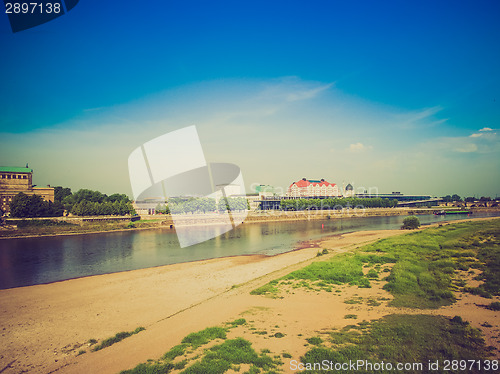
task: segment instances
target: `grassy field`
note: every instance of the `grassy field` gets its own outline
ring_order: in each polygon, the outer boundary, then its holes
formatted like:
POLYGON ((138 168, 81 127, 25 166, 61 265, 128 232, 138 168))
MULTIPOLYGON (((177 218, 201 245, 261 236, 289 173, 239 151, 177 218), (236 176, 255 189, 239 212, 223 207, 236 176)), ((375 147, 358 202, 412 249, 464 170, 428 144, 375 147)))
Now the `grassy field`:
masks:
MULTIPOLYGON (((455 317, 451 319, 441 316, 419 315, 397 315, 393 314, 372 322, 361 322, 356 325, 349 325, 342 329, 325 332, 323 338, 316 337, 316 343, 300 360, 306 369, 303 373, 323 373, 318 364, 326 361, 336 363, 343 363, 360 360, 364 364, 356 370, 365 373, 389 373, 395 371, 378 369, 365 363, 380 363, 391 364, 395 368, 398 363, 411 364, 402 372, 409 373, 449 373, 460 372, 456 370, 445 370, 445 360, 484 360, 489 357, 490 349, 486 347, 479 330, 473 328, 459 317, 455 317), (440 369, 435 371, 428 370, 429 361, 435 363, 438 360, 440 364, 440 369)), ((473 365, 472 370, 467 370, 466 373, 480 373, 479 367, 473 365)), ((347 370, 336 370, 335 373, 354 372, 347 370)), ((469 362, 467 369, 471 368, 469 362)))
POLYGON ((370 245, 357 249, 353 252, 336 255, 324 261, 319 260, 282 278, 273 281, 251 292, 253 294, 277 295, 284 286, 301 287, 332 292, 332 285, 348 284, 364 288, 371 288, 371 281, 380 279, 387 281, 384 288, 394 296, 391 306, 418 308, 436 308, 453 303, 455 299, 453 291, 460 289, 489 298, 493 295, 500 295, 500 220, 474 222, 463 222, 424 230, 382 240, 370 245), (467 287, 464 278, 473 268, 482 272, 479 277, 484 283, 475 288, 467 287))

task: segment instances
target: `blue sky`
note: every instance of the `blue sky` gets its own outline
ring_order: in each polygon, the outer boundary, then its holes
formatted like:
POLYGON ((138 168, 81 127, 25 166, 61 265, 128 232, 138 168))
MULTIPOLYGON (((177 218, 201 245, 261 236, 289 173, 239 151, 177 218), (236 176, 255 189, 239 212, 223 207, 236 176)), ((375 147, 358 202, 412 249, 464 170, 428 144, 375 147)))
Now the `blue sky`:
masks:
POLYGON ((500 193, 499 91, 500 75, 500 2, 494 0, 468 1, 210 1, 153 1, 148 2, 83 0, 66 15, 36 28, 12 34, 6 15, 0 16, 1 79, 0 90, 0 164, 18 166, 28 162, 35 170, 35 183, 130 193, 126 161, 131 151, 147 140, 184 126, 196 124, 208 161, 234 162, 241 167, 247 187, 256 182, 284 187, 303 177, 324 178, 335 183, 352 182, 359 187, 376 187, 382 192, 401 191, 407 193, 482 195, 495 196, 500 193))

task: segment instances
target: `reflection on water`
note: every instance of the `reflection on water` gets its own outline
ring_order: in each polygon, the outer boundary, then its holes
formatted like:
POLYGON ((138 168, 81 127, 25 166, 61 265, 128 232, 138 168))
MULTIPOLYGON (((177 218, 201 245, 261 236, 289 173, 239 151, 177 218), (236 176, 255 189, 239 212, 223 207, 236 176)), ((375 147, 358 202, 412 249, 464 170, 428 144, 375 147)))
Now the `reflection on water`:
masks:
MULTIPOLYGON (((78 277, 151 267, 162 265, 235 255, 252 254, 261 254, 272 255, 291 250, 301 241, 315 239, 328 235, 361 230, 388 229, 396 229, 400 227, 405 216, 394 216, 390 217, 368 217, 288 222, 277 222, 244 224, 211 240, 186 248, 180 248, 174 230, 165 228, 150 230, 52 237, 8 239, 0 240, 0 289, 45 283, 78 277)), ((463 216, 442 216, 427 215, 418 217, 422 223, 468 218, 463 216)), ((204 227, 195 227, 194 231, 198 230, 203 231, 204 227)))

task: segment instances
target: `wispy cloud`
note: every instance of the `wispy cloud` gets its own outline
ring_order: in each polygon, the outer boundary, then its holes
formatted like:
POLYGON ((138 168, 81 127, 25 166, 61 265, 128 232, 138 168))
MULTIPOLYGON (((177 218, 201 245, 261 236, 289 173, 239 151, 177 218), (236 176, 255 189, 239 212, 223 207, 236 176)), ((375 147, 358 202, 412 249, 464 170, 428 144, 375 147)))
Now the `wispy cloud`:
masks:
POLYGON ((372 149, 372 146, 366 146, 363 144, 359 142, 358 143, 350 144, 348 151, 352 153, 357 153, 372 149))
POLYGON ((476 144, 474 143, 467 143, 455 148, 455 151, 462 153, 466 153, 477 152, 478 148, 476 144))
POLYGON ((438 119, 433 117, 444 109, 440 106, 433 106, 435 107, 425 108, 414 111, 401 113, 396 116, 396 120, 399 122, 399 126, 403 128, 410 129, 417 127, 421 128, 422 126, 429 127, 440 125, 448 121, 448 118, 438 119))
POLYGON ((334 84, 330 83, 331 84, 321 85, 317 87, 309 89, 301 89, 303 90, 298 89, 297 91, 289 93, 286 98, 287 101, 291 102, 295 101, 311 99, 315 97, 322 92, 331 88, 334 84))
POLYGON ((493 129, 488 127, 485 127, 481 129, 478 131, 484 132, 493 131, 493 129))

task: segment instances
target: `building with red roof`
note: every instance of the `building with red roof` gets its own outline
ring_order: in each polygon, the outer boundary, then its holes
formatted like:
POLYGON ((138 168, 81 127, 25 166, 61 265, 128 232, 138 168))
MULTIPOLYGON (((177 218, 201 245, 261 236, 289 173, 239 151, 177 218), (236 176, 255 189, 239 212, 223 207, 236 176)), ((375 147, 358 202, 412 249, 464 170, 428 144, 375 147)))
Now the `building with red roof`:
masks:
POLYGON ((287 192, 287 196, 300 198, 303 197, 341 197, 342 195, 337 185, 333 183, 328 182, 323 179, 319 180, 310 180, 303 178, 297 182, 293 182, 288 188, 287 192))

